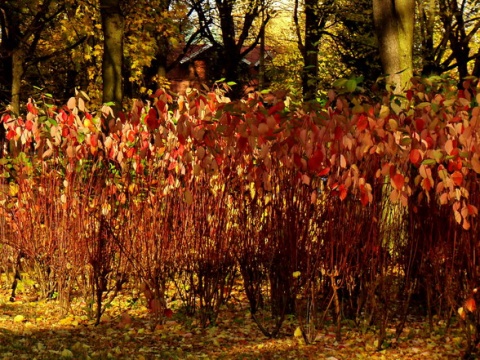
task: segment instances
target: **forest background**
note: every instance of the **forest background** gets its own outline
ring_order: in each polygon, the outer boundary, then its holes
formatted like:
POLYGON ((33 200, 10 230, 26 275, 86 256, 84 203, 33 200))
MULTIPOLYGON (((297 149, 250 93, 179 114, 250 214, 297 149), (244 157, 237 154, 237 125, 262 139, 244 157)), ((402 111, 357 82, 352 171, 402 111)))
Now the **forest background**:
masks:
MULTIPOLYGON (((401 345, 408 324, 421 319, 432 334, 441 327, 441 340, 449 336, 449 331, 462 331, 463 358, 474 356, 480 339, 478 222, 480 157, 478 78, 480 74, 479 2, 475 0, 316 1, 272 2, 265 1, 47 0, 4 1, 0 2, 0 100, 2 104, 1 217, 3 269, 14 283, 10 298, 15 304, 18 284, 28 284, 38 299, 54 300, 63 313, 80 313, 97 324, 126 290, 138 293, 127 301, 132 307, 141 293, 156 332, 174 315, 177 321, 194 318, 198 328, 215 327, 239 290, 259 331, 268 338, 281 337, 284 324, 294 324, 295 335, 308 345, 327 341, 322 335, 329 328, 338 346, 347 328, 375 333, 375 351, 401 345), (211 64, 219 74, 201 87, 178 95, 169 90, 168 74, 195 45, 211 44, 217 56, 211 64), (255 88, 245 93, 250 81, 242 70, 242 59, 253 49, 274 55, 260 58, 255 88)), ((132 320, 122 315, 120 324, 131 326, 132 320)))

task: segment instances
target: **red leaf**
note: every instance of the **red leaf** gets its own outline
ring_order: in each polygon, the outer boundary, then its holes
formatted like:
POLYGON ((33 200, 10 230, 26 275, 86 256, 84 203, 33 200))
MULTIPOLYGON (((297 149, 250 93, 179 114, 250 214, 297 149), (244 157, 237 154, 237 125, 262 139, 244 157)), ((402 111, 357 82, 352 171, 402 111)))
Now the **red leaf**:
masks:
POLYGON ((159 111, 163 112, 165 109, 166 103, 161 100, 158 100, 156 103, 156 107, 157 107, 159 111))
POLYGON ((339 126, 338 125, 335 129, 334 133, 335 135, 335 140, 339 140, 342 139, 343 135, 343 131, 341 127, 339 126))
POLYGON ((362 189, 360 197, 360 200, 363 206, 367 206, 369 202, 368 193, 364 190, 362 189))
POLYGON ((33 113, 31 114, 36 115, 38 114, 38 110, 34 105, 33 103, 29 102, 27 104, 27 108, 28 112, 33 113))
POLYGON ((31 120, 27 120, 26 125, 25 123, 25 128, 29 131, 31 131, 33 127, 33 122, 31 120))
POLYGON ((346 188, 344 184, 343 184, 341 185, 340 185, 338 189, 339 193, 339 197, 342 201, 346 198, 347 194, 348 193, 346 188))
MULTIPOLYGON (((178 134, 178 140, 182 147, 186 144, 186 140, 184 135, 180 134, 178 134)), ((183 150, 181 154, 182 156, 183 152, 183 150)))
POLYGON ((299 154, 295 153, 294 156, 294 163, 298 168, 302 168, 302 163, 301 158, 299 154))
POLYGON ((135 134, 131 129, 129 132, 128 130, 127 136, 127 140, 130 142, 134 142, 135 140, 135 134))
POLYGON ((238 140, 237 142, 237 146, 241 151, 245 151, 247 147, 248 143, 248 139, 245 137, 241 136, 238 140))
POLYGON ((7 140, 10 140, 15 137, 16 133, 14 130, 10 129, 6 135, 7 140))
POLYGON ((401 190, 403 187, 405 180, 403 175, 399 174, 395 174, 391 179, 392 180, 392 184, 397 190, 401 190))
POLYGON ((8 114, 6 114, 2 117, 2 121, 5 123, 7 123, 11 118, 12 117, 8 114))
POLYGON ((423 188, 428 192, 432 187, 431 181, 427 178, 424 178, 421 183, 423 188))
POLYGON ((283 101, 281 101, 279 102, 273 106, 268 110, 268 114, 271 115, 277 112, 278 112, 282 111, 285 107, 285 105, 283 101))
POLYGON ((406 95, 408 101, 411 101, 413 97, 413 91, 411 90, 407 90, 406 95))
POLYGON ((467 205, 469 215, 477 216, 476 215, 478 214, 478 210, 475 206, 471 205, 467 205))
POLYGON ((98 137, 95 133, 94 135, 91 135, 90 140, 90 145, 94 147, 97 147, 98 145, 98 137))
POLYGON ((135 148, 131 147, 133 148, 129 148, 126 153, 126 157, 128 158, 132 158, 135 152, 135 148))
POLYGON ((73 126, 75 121, 75 117, 73 113, 69 113, 67 121, 67 123, 69 126, 73 126))
POLYGON ((461 172, 457 171, 455 171, 451 176, 452 179, 455 185, 460 186, 462 186, 461 185, 463 181, 463 176, 461 172))
POLYGON ((307 166, 308 164, 308 169, 311 171, 318 171, 323 161, 324 156, 323 155, 323 151, 322 153, 321 149, 318 149, 312 156, 308 161, 307 166))
POLYGON ((318 175, 321 176, 327 175, 330 171, 330 167, 327 167, 323 169, 318 172, 318 175))
POLYGON ((158 127, 158 123, 157 112, 155 108, 151 108, 148 113, 145 120, 147 125, 151 131, 157 128, 158 127))
POLYGON ((418 132, 420 132, 424 129, 425 125, 425 121, 421 118, 417 118, 415 121, 416 128, 418 132))
POLYGON ((357 124, 357 129, 358 131, 362 131, 366 129, 368 125, 368 121, 367 117, 363 114, 359 117, 357 124))
POLYGON ((422 157, 420 151, 417 149, 412 149, 410 152, 409 156, 410 162, 414 164, 418 164, 420 162, 422 157))

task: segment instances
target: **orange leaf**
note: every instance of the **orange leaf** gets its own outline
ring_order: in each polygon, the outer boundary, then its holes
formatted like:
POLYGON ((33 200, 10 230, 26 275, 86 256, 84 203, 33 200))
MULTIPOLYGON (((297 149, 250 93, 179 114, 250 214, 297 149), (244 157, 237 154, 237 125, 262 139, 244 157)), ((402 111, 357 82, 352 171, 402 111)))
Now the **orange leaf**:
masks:
POLYGON ((391 179, 392 186, 398 190, 400 190, 403 188, 405 181, 405 179, 403 175, 399 174, 395 174, 391 179))
POLYGON ((128 130, 127 136, 127 140, 130 142, 134 142, 135 140, 135 134, 134 132, 130 130, 129 132, 128 130))
POLYGON ((478 174, 480 174, 480 162, 479 157, 476 153, 472 158, 471 160, 471 164, 474 171, 478 174))
POLYGON ((423 188, 428 192, 432 188, 432 184, 430 180, 427 178, 426 178, 422 180, 422 184, 421 182, 423 188))
POLYGON ((463 176, 461 172, 457 171, 455 171, 451 176, 452 179, 455 185, 460 186, 462 186, 461 185, 463 181, 463 176))
POLYGON ((339 192, 339 197, 342 201, 346 198, 347 194, 347 188, 346 190, 345 185, 341 184, 338 190, 339 192))
POLYGON ((357 129, 358 131, 362 131, 366 129, 368 125, 368 121, 366 116, 362 114, 359 118, 357 124, 357 129))
POLYGON ((470 312, 474 312, 476 309, 476 303, 474 298, 472 296, 465 301, 465 309, 470 312))
POLYGON ((97 147, 98 145, 98 136, 95 134, 93 134, 90 138, 90 145, 93 147, 97 147))
POLYGON ((445 146, 445 151, 446 151, 448 155, 452 155, 451 154, 454 148, 453 143, 454 142, 450 139, 446 141, 445 146))
POLYGON ((477 216, 476 215, 478 214, 478 209, 473 205, 467 205, 469 215, 477 216))
POLYGON ((171 161, 168 167, 168 171, 170 171, 176 168, 177 164, 177 162, 175 161, 171 161))
POLYGON ((412 149, 410 152, 409 156, 410 162, 414 164, 418 164, 420 161, 422 156, 421 155, 420 151, 417 149, 412 149))
POLYGON ((323 176, 329 173, 330 171, 330 167, 327 167, 323 169, 318 172, 319 177, 320 176, 323 176))

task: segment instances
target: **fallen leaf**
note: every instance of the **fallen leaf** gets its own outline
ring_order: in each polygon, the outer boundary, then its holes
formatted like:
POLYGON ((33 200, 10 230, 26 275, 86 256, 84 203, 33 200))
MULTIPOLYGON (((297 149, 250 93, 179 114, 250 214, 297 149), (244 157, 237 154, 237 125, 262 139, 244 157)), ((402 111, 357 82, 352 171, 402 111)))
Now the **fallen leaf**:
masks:
POLYGON ((302 337, 302 331, 300 327, 297 327, 294 332, 294 337, 302 337))
POLYGON ((17 323, 22 322, 24 321, 25 317, 22 315, 16 315, 13 320, 13 321, 17 323))
POLYGON ((61 353, 61 356, 67 358, 73 358, 74 356, 72 352, 68 349, 64 349, 61 353))

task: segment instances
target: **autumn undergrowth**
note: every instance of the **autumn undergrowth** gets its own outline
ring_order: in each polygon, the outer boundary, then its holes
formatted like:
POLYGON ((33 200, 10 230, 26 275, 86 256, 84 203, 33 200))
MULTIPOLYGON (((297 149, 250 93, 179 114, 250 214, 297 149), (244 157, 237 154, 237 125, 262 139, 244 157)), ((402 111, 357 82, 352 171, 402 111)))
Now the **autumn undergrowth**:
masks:
POLYGON ((475 355, 479 339, 480 322, 477 307, 477 256, 480 156, 477 131, 480 109, 475 78, 465 80, 463 91, 455 89, 448 81, 438 82, 428 79, 414 79, 412 88, 402 94, 379 94, 376 100, 340 84, 328 93, 325 105, 293 104, 285 97, 266 105, 259 93, 244 101, 230 102, 220 90, 204 94, 193 90, 183 96, 173 96, 160 89, 147 105, 137 99, 128 113, 114 114, 108 103, 95 113, 88 109, 88 95, 80 90, 64 107, 30 100, 21 116, 6 110, 1 117, 8 133, 1 160, 1 239, 2 269, 14 285, 8 297, 15 304, 28 286, 30 299, 56 306, 64 319, 74 316, 76 322, 99 325, 112 308, 117 309, 117 321, 123 325, 136 303, 145 306, 149 335, 174 324, 189 324, 202 333, 218 328, 240 296, 243 313, 265 339, 277 339, 293 333, 304 344, 316 344, 330 334, 338 346, 355 333, 374 337, 374 348, 380 353, 405 339, 416 338, 419 321, 425 323, 429 334, 440 331, 451 340, 463 331, 464 358, 475 355), (119 311, 119 299, 130 305, 119 311))

